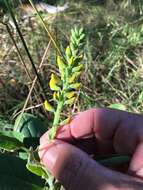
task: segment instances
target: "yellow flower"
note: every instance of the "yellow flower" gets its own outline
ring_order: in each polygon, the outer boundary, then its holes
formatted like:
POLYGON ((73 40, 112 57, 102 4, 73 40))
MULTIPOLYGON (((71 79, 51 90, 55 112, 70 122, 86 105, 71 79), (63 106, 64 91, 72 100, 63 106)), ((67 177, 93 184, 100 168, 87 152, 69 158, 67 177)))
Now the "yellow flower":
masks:
POLYGON ((66 102, 65 100, 65 104, 69 105, 73 105, 75 101, 76 97, 73 97, 68 100, 66 102))
POLYGON ((68 59, 70 59, 72 55, 71 51, 70 46, 67 46, 66 51, 66 55, 68 59))
POLYGON ((61 73, 61 79, 63 80, 64 79, 65 71, 65 67, 66 67, 61 57, 59 56, 57 56, 57 62, 59 69, 60 75, 61 73))
POLYGON ((58 91, 60 90, 60 87, 56 85, 60 83, 60 81, 58 77, 54 74, 51 74, 51 78, 49 84, 51 90, 58 91))
POLYGON ((74 64, 74 57, 71 57, 69 60, 69 64, 70 66, 74 64))
POLYGON ((60 125, 65 125, 70 123, 71 121, 71 117, 69 115, 69 117, 60 123, 60 125))
POLYGON ((46 100, 45 99, 44 106, 45 110, 52 112, 54 112, 54 109, 52 105, 46 100))
POLYGON ((58 100, 59 96, 59 92, 54 92, 53 94, 53 98, 54 100, 58 100))
POLYGON ((75 72, 69 79, 69 83, 72 83, 80 76, 81 72, 82 71, 78 72, 75 72))
POLYGON ((76 92, 74 91, 70 91, 72 92, 68 92, 64 95, 69 99, 76 95, 76 92))
POLYGON ((72 84, 68 87, 79 90, 81 86, 81 83, 75 83, 73 84, 72 84))

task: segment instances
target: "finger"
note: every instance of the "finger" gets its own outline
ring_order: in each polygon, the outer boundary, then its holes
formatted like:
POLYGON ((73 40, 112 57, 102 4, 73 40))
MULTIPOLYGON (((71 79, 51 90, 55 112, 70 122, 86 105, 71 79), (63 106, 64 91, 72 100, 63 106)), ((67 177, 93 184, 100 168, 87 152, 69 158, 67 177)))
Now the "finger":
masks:
POLYGON ((58 129, 57 138, 64 139, 73 139, 85 138, 90 137, 95 135, 103 138, 108 139, 112 138, 113 135, 120 122, 127 114, 127 112, 124 112, 119 110, 103 108, 100 108, 96 109, 92 109, 82 112, 81 112, 68 124, 58 129))
POLYGON ((42 144, 40 147, 39 155, 43 163, 51 174, 62 183, 65 188, 65 189, 72 190, 78 189, 87 190, 94 190, 96 186, 97 187, 102 186, 103 182, 108 183, 108 179, 106 179, 104 173, 107 169, 100 169, 102 168, 85 153, 76 147, 64 142, 57 140, 50 146, 48 144, 48 148, 43 149, 42 144))
POLYGON ((139 177, 143 179, 143 142, 139 143, 139 144, 135 150, 134 154, 130 163, 129 170, 129 174, 139 177))
POLYGON ((99 153, 113 153, 113 137, 115 132, 119 125, 121 120, 123 120, 124 117, 128 115, 128 113, 122 111, 110 109, 104 109, 91 109, 80 113, 72 120, 70 124, 60 127, 57 133, 57 138, 66 141, 71 141, 79 139, 85 139, 91 137, 96 137, 96 151, 99 153))
POLYGON ((65 189, 72 190, 78 189, 87 190, 92 190, 99 189, 97 190, 110 189, 142 189, 142 185, 143 185, 142 181, 139 180, 117 172, 112 171, 100 165, 89 157, 88 155, 76 147, 64 142, 55 139, 54 143, 48 144, 47 143, 47 148, 43 147, 43 145, 40 145, 40 148, 39 155, 43 163, 46 167, 49 172, 57 179, 61 182, 65 189))

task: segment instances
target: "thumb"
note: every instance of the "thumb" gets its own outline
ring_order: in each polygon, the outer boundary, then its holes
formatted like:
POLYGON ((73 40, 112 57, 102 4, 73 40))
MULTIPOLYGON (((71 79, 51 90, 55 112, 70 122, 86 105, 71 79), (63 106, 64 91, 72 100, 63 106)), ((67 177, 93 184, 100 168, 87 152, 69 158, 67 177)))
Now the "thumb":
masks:
POLYGON ((69 144, 62 141, 56 140, 51 144, 46 147, 43 146, 45 145, 40 145, 39 154, 40 157, 42 162, 53 176, 60 181, 65 188, 69 190, 81 189, 84 190, 95 190, 95 187, 99 187, 100 181, 103 186, 103 180, 105 183, 105 177, 104 175, 104 179, 98 174, 103 172, 101 171, 104 169, 99 168, 100 166, 85 153, 79 149, 69 144))
POLYGON ((139 177, 143 179, 143 142, 141 142, 136 148, 130 164, 129 169, 129 174, 133 175, 137 177, 139 177))

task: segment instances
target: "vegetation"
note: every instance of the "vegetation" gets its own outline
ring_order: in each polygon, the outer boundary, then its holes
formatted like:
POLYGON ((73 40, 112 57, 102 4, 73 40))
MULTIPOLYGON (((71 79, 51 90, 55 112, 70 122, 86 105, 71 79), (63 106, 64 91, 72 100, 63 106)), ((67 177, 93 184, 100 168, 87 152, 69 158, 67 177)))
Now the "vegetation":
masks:
MULTIPOLYGON (((48 127, 54 126, 50 138, 55 137, 56 128, 62 121, 56 116, 57 112, 52 104, 57 105, 58 114, 62 114, 62 120, 69 118, 63 122, 68 122, 70 116, 79 111, 94 107, 101 107, 106 106, 141 113, 143 112, 143 84, 142 80, 143 64, 143 4, 141 0, 118 0, 76 1, 72 0, 69 4, 69 8, 64 12, 52 15, 47 13, 36 13, 35 9, 27 15, 19 6, 15 8, 11 4, 5 14, 1 10, 0 25, 1 37, 0 60, 0 126, 1 130, 0 135, 0 144, 1 150, 5 152, 7 159, 18 159, 18 161, 23 168, 26 164, 25 160, 28 160, 27 168, 36 174, 46 179, 49 175, 39 163, 36 155, 39 137, 46 131, 48 127), (79 34, 78 38, 83 40, 84 36, 82 29, 78 31, 78 29, 72 30, 72 37, 74 40, 70 39, 70 32, 74 25, 78 28, 83 27, 85 35, 84 50, 84 57, 81 51, 83 47, 80 40, 78 42, 81 46, 79 51, 72 50, 72 42, 75 40, 75 34, 79 34), (72 81, 68 85, 64 86, 69 79, 68 73, 81 65, 85 65, 81 75, 81 68, 77 71, 72 73, 72 81), (77 89, 80 81, 83 82, 77 97, 77 89), (18 155, 18 157, 7 155, 7 151, 12 151, 14 155, 18 155), (73 87, 69 91, 68 86, 77 84, 73 87), (53 111, 55 116, 54 123, 52 123, 53 111), (58 106, 62 103, 59 113, 58 106), (65 101, 69 105, 65 108, 65 101), (52 112, 46 112, 44 105, 47 110, 52 112), (65 69, 66 64, 70 66, 65 69), (73 104, 72 108, 69 104, 73 104)), ((35 176, 35 181, 28 181, 26 177, 21 176, 17 172, 10 181, 9 187, 15 187, 15 184, 19 178, 19 187, 24 186, 28 189, 42 189, 45 183, 39 177, 35 176)), ((56 187, 51 186, 51 189, 55 190, 60 188, 59 184, 51 177, 47 184, 55 183, 56 187)), ((1 171, 0 175, 3 175, 4 181, 9 177, 1 171)), ((54 2, 62 5, 65 1, 58 1, 54 2)), ((3 154, 0 154, 0 165, 3 159, 3 154)), ((25 171, 25 175, 34 175, 25 171)), ((5 187, 5 181, 0 187, 5 187)))

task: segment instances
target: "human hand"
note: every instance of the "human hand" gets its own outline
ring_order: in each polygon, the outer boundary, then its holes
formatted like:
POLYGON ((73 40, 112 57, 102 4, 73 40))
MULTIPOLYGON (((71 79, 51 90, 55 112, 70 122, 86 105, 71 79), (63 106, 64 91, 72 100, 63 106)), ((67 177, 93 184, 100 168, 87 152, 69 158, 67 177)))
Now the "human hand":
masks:
POLYGON ((91 159, 87 153, 94 154, 107 154, 114 153, 127 154, 131 154, 132 158, 129 167, 129 173, 137 177, 143 178, 143 116, 117 110, 109 109, 92 109, 87 111, 79 113, 76 117, 74 117, 70 124, 60 127, 57 133, 56 138, 52 143, 47 141, 47 133, 41 137, 40 142, 39 155, 42 162, 53 175, 63 184, 66 189, 71 190, 79 189, 86 190, 94 190, 99 189, 106 190, 129 189, 136 190, 143 189, 143 182, 137 179, 108 169, 102 166, 92 159, 91 159))

